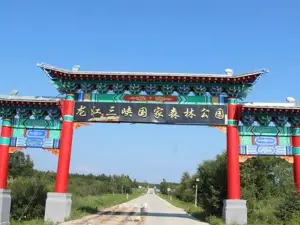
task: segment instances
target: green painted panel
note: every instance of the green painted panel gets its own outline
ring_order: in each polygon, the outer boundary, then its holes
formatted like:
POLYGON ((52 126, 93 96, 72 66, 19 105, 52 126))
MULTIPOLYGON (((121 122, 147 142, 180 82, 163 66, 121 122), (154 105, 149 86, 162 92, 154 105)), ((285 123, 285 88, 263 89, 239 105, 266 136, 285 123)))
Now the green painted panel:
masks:
POLYGON ((74 101, 75 100, 73 95, 66 95, 65 100, 69 100, 74 101))
POLYGON ((25 129, 23 128, 13 128, 13 137, 24 137, 24 133, 25 129))
MULTIPOLYGON (((125 95, 132 95, 128 93, 124 94, 104 94, 92 93, 88 93, 82 94, 84 93, 80 93, 76 94, 76 101, 85 102, 127 102, 123 100, 125 95)), ((213 102, 213 97, 206 95, 200 96, 196 96, 190 95, 192 96, 177 95, 177 103, 180 104, 214 104, 212 103, 219 104, 226 104, 226 99, 228 99, 224 96, 220 96, 214 97, 214 101, 213 102)), ((147 101, 147 103, 156 103, 158 102, 152 101, 147 101)), ((138 96, 150 96, 148 95, 135 95, 138 96)), ((155 95, 158 96, 165 96, 163 95, 155 95)), ((164 103, 168 105, 168 102, 164 103)))
POLYGON ((64 115, 63 118, 63 120, 69 122, 73 122, 73 119, 74 117, 70 115, 64 115))
POLYGON ((11 127, 12 125, 12 123, 10 119, 5 119, 3 120, 2 121, 2 126, 11 127))
POLYGON ((292 135, 292 131, 290 127, 284 127, 266 126, 239 126, 239 134, 242 135, 246 135, 265 136, 284 136, 289 137, 292 135))
POLYGON ((293 128, 293 136, 300 136, 300 128, 293 128))
POLYGON ((293 147, 293 154, 296 155, 300 155, 300 147, 293 147))
POLYGON ((185 96, 186 100, 186 102, 190 103, 205 104, 210 104, 212 103, 212 99, 211 96, 207 96, 203 95, 205 96, 185 96))
POLYGON ((49 137, 51 139, 59 139, 60 137, 60 130, 50 130, 49 137))
POLYGON ((4 137, 0 137, 0 145, 2 145, 9 146, 10 144, 10 138, 4 137))
POLYGON ((231 104, 237 104, 237 99, 234 99, 230 98, 229 100, 228 98, 228 103, 231 104))
POLYGON ((291 146, 291 138, 289 137, 278 137, 279 141, 279 145, 290 146, 291 146))
POLYGON ((252 136, 241 136, 240 139, 240 145, 252 145, 252 136))
POLYGON ((14 119, 13 123, 13 127, 15 128, 19 128, 36 129, 61 129, 61 121, 57 120, 46 120, 28 119, 29 120, 23 119, 14 119))
POLYGON ((114 98, 117 96, 114 94, 95 94, 95 98, 94 99, 98 102, 112 102, 116 100, 114 98))

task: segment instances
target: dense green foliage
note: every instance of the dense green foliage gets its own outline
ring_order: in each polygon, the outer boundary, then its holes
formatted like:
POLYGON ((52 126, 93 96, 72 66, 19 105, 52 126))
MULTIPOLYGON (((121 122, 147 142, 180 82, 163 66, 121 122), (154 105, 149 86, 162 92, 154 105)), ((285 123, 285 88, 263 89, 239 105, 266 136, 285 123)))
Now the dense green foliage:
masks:
MULTIPOLYGON (((249 224, 300 224, 300 199, 295 192, 293 180, 293 172, 292 165, 281 159, 273 157, 259 157, 248 160, 240 165, 242 198, 247 200, 249 224)), ((214 221, 218 221, 222 214, 223 199, 227 198, 227 169, 226 154, 224 153, 217 156, 216 159, 205 161, 198 166, 197 173, 192 176, 185 172, 182 176, 181 182, 172 193, 176 198, 184 202, 190 203, 194 202, 195 194, 196 178, 199 178, 198 187, 198 203, 204 210, 205 216, 209 222, 214 221)), ((169 184, 165 181, 164 186, 169 184)))
MULTIPOLYGON (((12 200, 11 213, 11 218, 15 220, 29 220, 39 218, 43 218, 44 214, 47 192, 53 192, 55 183, 55 178, 56 174, 52 172, 44 172, 35 170, 33 162, 28 155, 26 155, 22 152, 18 152, 11 155, 9 163, 9 179, 8 188, 11 189, 12 200)), ((91 196, 97 196, 105 194, 131 194, 138 188, 138 184, 136 181, 132 181, 128 176, 123 175, 119 176, 96 175, 91 174, 87 175, 74 174, 70 174, 69 183, 69 191, 73 196, 73 204, 76 204, 76 201, 81 198, 91 196)))

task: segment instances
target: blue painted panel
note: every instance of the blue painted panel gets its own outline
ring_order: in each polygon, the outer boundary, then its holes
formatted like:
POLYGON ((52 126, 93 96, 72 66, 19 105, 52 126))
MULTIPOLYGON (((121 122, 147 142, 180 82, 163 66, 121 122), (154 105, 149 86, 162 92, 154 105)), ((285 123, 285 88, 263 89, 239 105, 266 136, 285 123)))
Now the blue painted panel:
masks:
POLYGON ((47 135, 47 131, 45 130, 29 129, 31 130, 27 130, 26 133, 26 137, 34 137, 45 138, 47 135))
POLYGON ((255 137, 255 140, 254 141, 256 145, 261 146, 273 146, 277 145, 277 138, 275 137, 259 136, 260 137, 255 137))
POLYGON ((273 156, 288 156, 292 155, 292 147, 290 146, 271 145, 264 145, 266 146, 260 145, 243 145, 245 146, 240 146, 240 155, 258 155, 273 156))
POLYGON ((27 137, 25 143, 26 147, 39 148, 41 148, 43 145, 43 138, 33 138, 27 137))
POLYGON ((10 145, 13 146, 19 147, 38 148, 51 148, 58 149, 59 147, 59 140, 47 138, 26 137, 18 137, 20 138, 16 138, 15 145, 10 145))

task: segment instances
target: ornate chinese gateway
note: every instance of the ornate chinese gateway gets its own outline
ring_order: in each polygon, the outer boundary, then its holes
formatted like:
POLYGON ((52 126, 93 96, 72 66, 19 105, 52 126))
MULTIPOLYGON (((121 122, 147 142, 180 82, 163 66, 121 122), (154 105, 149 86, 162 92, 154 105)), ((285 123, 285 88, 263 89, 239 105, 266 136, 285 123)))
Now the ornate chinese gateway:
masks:
MULTIPOLYGON (((25 148, 41 148, 59 156, 55 192, 48 194, 46 206, 45 219, 54 222, 61 222, 70 215, 71 197, 67 192, 69 169, 73 134, 73 130, 81 126, 93 123, 140 123, 178 125, 202 125, 214 127, 226 133, 227 139, 227 168, 228 198, 224 202, 224 218, 226 223, 235 222, 243 225, 247 219, 246 201, 240 199, 240 182, 239 163, 243 162, 249 158, 263 155, 283 158, 294 165, 294 177, 297 190, 300 191, 300 106, 295 103, 247 103, 243 102, 258 79, 268 71, 264 70, 238 75, 233 75, 231 70, 226 70, 226 74, 185 74, 163 73, 119 72, 106 72, 80 71, 78 66, 69 71, 43 64, 37 64, 51 80, 53 85, 64 98, 13 96, 0 96, 0 115, 2 122, 0 141, 0 189, 5 191, 1 194, 10 196, 7 190, 7 175, 9 154, 25 148)), ((8 206, 10 199, 4 204, 0 199, 0 204, 8 206)), ((0 217, 0 223, 6 221, 0 217)))

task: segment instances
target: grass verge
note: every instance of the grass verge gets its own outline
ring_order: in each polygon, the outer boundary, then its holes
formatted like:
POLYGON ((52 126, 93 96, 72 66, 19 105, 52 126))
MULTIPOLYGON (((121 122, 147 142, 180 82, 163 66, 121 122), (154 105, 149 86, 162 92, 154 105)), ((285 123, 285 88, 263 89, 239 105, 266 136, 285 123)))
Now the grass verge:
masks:
MULTIPOLYGON (((142 195, 142 192, 136 192, 135 194, 129 195, 127 200, 126 195, 118 194, 112 195, 114 194, 107 194, 99 196, 93 196, 79 197, 73 196, 72 201, 72 211, 71 216, 69 220, 73 220, 76 219, 92 214, 96 213, 99 210, 116 205, 129 201, 142 195)), ((19 221, 11 221, 11 225, 44 225, 44 220, 42 219, 37 219, 35 220, 23 221, 17 222, 19 221)))

